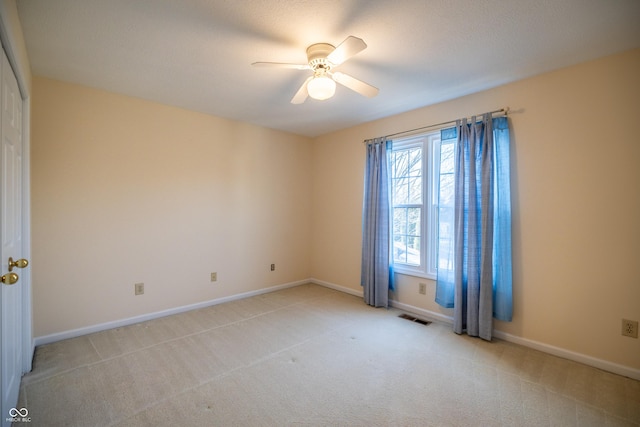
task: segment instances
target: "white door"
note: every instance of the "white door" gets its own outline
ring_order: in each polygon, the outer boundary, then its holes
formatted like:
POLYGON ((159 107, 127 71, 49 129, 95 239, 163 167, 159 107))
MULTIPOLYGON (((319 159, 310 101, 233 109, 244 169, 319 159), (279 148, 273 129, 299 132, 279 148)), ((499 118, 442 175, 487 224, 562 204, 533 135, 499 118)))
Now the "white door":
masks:
POLYGON ((12 284, 8 283, 12 273, 20 275, 22 271, 15 266, 10 266, 8 261, 10 257, 17 261, 23 257, 22 220, 22 168, 23 162, 22 101, 17 82, 6 55, 3 50, 2 64, 0 69, 1 79, 0 91, 1 103, 1 119, 0 176, 0 247, 1 275, 5 275, 5 283, 0 283, 0 355, 1 359, 0 382, 2 399, 0 417, 3 425, 8 425, 11 417, 17 416, 15 407, 17 403, 22 371, 23 338, 24 334, 23 317, 24 301, 21 286, 24 281, 18 280, 12 284), (9 272, 10 267, 14 272, 9 272))

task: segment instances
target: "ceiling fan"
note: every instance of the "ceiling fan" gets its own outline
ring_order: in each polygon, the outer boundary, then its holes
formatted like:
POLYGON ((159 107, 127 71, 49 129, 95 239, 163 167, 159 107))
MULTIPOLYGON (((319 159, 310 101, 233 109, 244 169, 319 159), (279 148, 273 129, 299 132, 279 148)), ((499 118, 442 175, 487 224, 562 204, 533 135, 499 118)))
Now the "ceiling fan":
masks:
POLYGON ((294 104, 302 104, 308 96, 318 100, 324 100, 333 96, 335 92, 336 82, 366 97, 375 97, 379 91, 376 87, 370 85, 349 75, 333 70, 340 65, 367 47, 366 43, 361 39, 350 35, 340 44, 336 47, 327 43, 319 43, 309 46, 306 51, 309 64, 298 64, 267 62, 254 62, 252 66, 286 68, 302 70, 313 70, 313 75, 306 79, 290 102, 294 104))

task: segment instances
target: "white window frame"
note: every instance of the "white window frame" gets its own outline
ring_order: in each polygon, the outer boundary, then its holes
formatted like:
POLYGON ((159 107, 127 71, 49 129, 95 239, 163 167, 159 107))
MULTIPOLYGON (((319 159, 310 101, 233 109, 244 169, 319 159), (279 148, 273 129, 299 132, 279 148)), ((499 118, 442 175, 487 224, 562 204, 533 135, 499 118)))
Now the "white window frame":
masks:
MULTIPOLYGON (((394 271, 398 273, 436 280, 437 274, 437 245, 438 223, 437 219, 438 205, 438 194, 440 159, 440 129, 431 132, 393 140, 392 151, 416 147, 422 147, 422 192, 420 246, 420 265, 418 266, 394 261, 394 271)), ((392 234, 390 241, 392 254, 394 238, 392 234)), ((393 211, 393 198, 391 207, 393 211)), ((391 217, 393 222, 393 212, 391 217)), ((393 225, 391 230, 393 234, 393 225)))

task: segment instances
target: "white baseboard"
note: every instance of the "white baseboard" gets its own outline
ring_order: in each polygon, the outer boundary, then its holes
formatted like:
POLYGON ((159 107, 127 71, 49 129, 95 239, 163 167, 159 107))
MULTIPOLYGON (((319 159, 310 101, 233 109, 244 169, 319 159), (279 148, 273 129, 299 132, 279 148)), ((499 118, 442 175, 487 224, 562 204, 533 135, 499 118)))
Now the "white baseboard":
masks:
POLYGON ((640 370, 629 367, 568 350, 532 340, 520 337, 496 330, 492 333, 495 337, 543 352, 574 361, 616 374, 638 380, 640 380, 640 370))
POLYGON ((323 286, 332 289, 336 290, 353 295, 363 297, 363 290, 356 290, 338 285, 328 282, 313 278, 309 279, 310 284, 311 283, 323 286))
MULTIPOLYGON (((636 380, 640 380, 640 370, 593 357, 558 347, 503 332, 495 329, 492 334, 497 338, 556 356, 577 362, 619 375, 631 378, 636 380)), ((390 300, 390 306, 418 315, 426 320, 434 320, 442 323, 453 324, 453 318, 442 314, 403 303, 394 300, 390 300)), ((355 295, 362 296, 364 292, 358 292, 351 289, 316 279, 309 279, 313 283, 355 295)))
POLYGON ((311 279, 297 281, 233 295, 203 302, 173 308, 119 320, 104 323, 38 337, 34 338, 34 346, 42 345, 106 330, 130 325, 196 309, 207 307, 223 303, 276 291, 296 286, 303 284, 310 283, 311 279))
MULTIPOLYGON (((640 370, 593 357, 558 347, 506 333, 498 330, 493 330, 493 336, 502 340, 514 343, 546 353, 563 358, 574 361, 606 371, 634 379, 640 380, 640 370)), ((395 301, 391 300, 391 305, 395 307, 411 313, 419 315, 427 320, 434 320, 449 324, 453 324, 453 318, 448 316, 395 301)))

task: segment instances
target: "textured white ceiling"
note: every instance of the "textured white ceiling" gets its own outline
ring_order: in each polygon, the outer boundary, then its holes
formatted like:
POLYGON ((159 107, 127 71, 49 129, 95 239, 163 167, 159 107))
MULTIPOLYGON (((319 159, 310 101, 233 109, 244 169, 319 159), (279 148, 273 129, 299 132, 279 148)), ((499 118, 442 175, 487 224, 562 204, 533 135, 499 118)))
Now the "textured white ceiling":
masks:
POLYGON ((317 135, 472 93, 519 79, 640 46, 640 0, 298 0, 16 0, 34 74, 93 87, 308 136, 317 135), (305 48, 312 43, 324 42, 337 45, 350 34, 364 39, 369 47, 338 68, 379 88, 381 94, 369 100, 339 85, 333 98, 326 101, 307 100, 302 106, 288 103, 310 72, 287 69, 269 69, 250 67, 251 62, 262 61, 306 63, 305 48))

